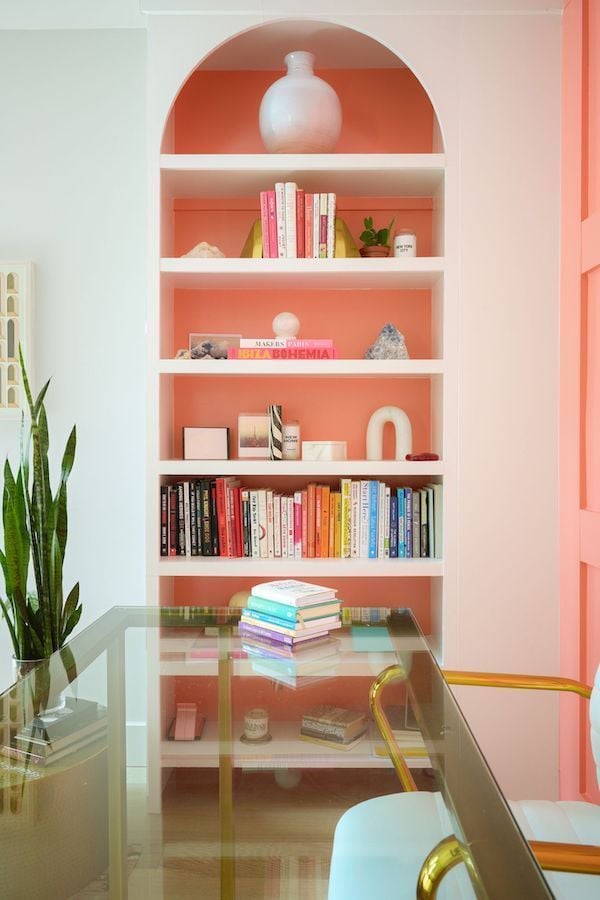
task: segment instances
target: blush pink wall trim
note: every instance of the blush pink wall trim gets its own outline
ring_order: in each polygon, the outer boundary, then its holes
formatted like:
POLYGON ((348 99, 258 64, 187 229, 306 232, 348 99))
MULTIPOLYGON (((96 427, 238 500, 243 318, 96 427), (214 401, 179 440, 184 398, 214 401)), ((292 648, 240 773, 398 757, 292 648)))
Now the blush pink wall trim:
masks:
MULTIPOLYGON (((562 182, 560 342, 560 409, 559 426, 560 456, 560 545, 561 675, 581 678, 580 548, 579 544, 581 395, 580 388, 581 314, 580 300, 581 282, 581 184, 582 138, 581 131, 582 79, 582 0, 569 0, 563 15, 562 80, 562 182)), ((559 787, 561 798, 574 798, 580 795, 580 749, 581 728, 577 703, 570 702, 572 698, 561 698, 559 787)))

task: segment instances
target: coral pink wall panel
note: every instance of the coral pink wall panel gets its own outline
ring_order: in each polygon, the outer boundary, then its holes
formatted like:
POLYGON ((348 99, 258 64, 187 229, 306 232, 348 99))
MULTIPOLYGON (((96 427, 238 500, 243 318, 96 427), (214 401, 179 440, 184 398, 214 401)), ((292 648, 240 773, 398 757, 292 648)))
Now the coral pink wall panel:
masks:
MULTIPOLYGON (((345 111, 352 110, 354 115, 345 115, 336 152, 349 153, 370 151, 385 152, 432 152, 434 111, 424 90, 409 69, 345 70, 317 70, 316 74, 321 76, 336 90, 345 111)), ((263 93, 285 72, 261 71, 207 71, 197 70, 188 80, 177 99, 173 112, 175 127, 175 153, 260 153, 264 151, 258 128, 258 113, 263 93)))
MULTIPOLYGON (((600 345, 600 242, 593 240, 600 210, 600 4, 595 0, 571 0, 566 5, 563 20, 563 133, 561 333, 561 640, 563 673, 591 683, 600 661, 600 493, 600 363, 597 350, 600 345)), ((561 796, 568 797, 580 795, 600 801, 595 768, 592 762, 586 711, 582 708, 577 712, 565 702, 561 708, 561 796)))

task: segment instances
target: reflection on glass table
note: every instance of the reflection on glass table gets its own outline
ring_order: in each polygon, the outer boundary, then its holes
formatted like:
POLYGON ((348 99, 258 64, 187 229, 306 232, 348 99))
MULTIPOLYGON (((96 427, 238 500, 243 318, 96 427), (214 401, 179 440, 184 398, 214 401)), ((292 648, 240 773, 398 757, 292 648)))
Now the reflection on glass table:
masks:
MULTIPOLYGON (((455 839, 469 860, 458 868, 470 897, 545 897, 553 896, 478 748, 410 612, 403 610, 343 610, 344 626, 301 660, 262 652, 238 635, 234 610, 114 608, 70 642, 76 667, 65 670, 58 653, 45 671, 35 671, 0 695, 1 752, 2 896, 17 898, 211 898, 299 898, 327 900, 334 832, 343 815, 365 801, 395 796, 401 789, 388 735, 381 735, 372 715, 368 692, 380 674, 391 667, 402 675, 385 686, 383 709, 415 785, 441 805, 455 839)), ((375 818, 380 835, 391 829, 390 819, 375 818)))

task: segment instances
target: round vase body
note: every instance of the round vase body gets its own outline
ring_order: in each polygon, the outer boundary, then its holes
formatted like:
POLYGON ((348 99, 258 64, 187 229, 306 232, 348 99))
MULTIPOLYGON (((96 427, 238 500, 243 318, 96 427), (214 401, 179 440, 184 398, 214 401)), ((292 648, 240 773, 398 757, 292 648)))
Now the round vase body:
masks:
POLYGON ((288 73, 269 87, 262 99, 259 114, 259 125, 261 136, 267 150, 274 153, 328 153, 334 150, 340 135, 342 120, 340 101, 332 87, 313 73, 314 55, 304 51, 294 51, 285 57, 288 73))
POLYGON ((374 257, 385 257, 389 256, 390 248, 389 246, 375 245, 365 246, 360 248, 360 255, 365 258, 374 257))

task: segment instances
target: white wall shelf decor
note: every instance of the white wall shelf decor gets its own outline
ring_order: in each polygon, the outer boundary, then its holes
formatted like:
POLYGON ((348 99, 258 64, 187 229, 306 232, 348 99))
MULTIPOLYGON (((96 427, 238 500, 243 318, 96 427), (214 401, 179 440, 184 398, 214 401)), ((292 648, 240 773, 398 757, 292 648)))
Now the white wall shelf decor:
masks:
POLYGON ((12 418, 19 419, 25 403, 19 360, 19 344, 21 344, 30 381, 32 381, 33 366, 32 341, 33 264, 29 262, 8 262, 0 261, 0 418, 12 418))

